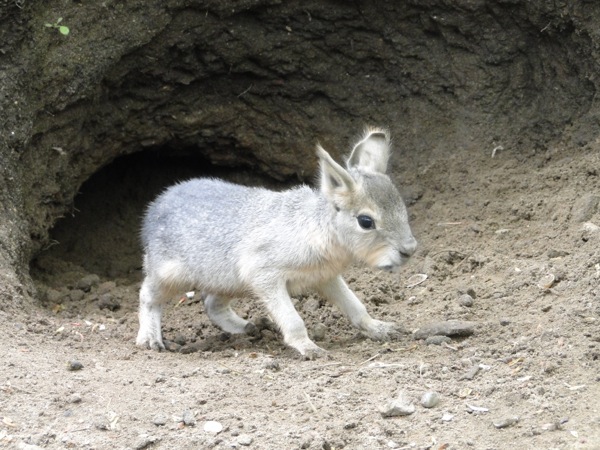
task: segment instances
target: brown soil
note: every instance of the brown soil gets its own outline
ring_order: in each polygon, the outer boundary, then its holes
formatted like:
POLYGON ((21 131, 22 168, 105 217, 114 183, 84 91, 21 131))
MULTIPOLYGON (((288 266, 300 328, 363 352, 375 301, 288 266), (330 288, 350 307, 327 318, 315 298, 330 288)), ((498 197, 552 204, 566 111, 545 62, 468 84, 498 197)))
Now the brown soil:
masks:
MULTIPOLYGON (((598 208, 600 144, 594 143, 575 157, 561 144, 542 152, 525 152, 520 156, 506 149, 472 148, 453 155, 441 154, 411 159, 394 174, 405 192, 420 250, 399 278, 357 266, 345 277, 375 317, 398 321, 413 331, 428 323, 452 319, 476 321, 476 334, 441 345, 428 345, 409 336, 397 342, 381 344, 360 338, 338 311, 311 295, 296 300, 311 332, 327 327, 321 346, 330 351, 327 359, 301 362, 273 330, 263 329, 260 338, 224 335, 209 323, 197 298, 180 303, 176 298, 166 311, 164 333, 179 351, 156 353, 135 348, 137 291, 140 283, 139 256, 134 237, 139 211, 123 206, 138 194, 121 201, 108 190, 107 180, 131 164, 110 167, 85 185, 78 204, 82 213, 55 230, 55 236, 68 240, 44 253, 35 263, 35 273, 44 299, 42 307, 17 319, 2 317, 9 326, 0 369, 3 423, 0 441, 14 445, 23 443, 52 448, 238 448, 251 440, 250 448, 433 448, 437 449, 568 448, 598 448, 600 441, 599 305, 600 255, 600 215, 598 208), (383 418, 379 409, 403 392, 415 402, 416 412, 407 417, 383 418), (440 404, 428 410, 420 405, 421 396, 429 390, 440 393, 440 404), (417 287, 406 288, 409 276, 424 272, 429 278, 417 287), (224 430, 216 435, 203 431, 206 421, 219 421, 224 430), (514 417, 519 421, 501 430, 493 424, 514 417), (73 359, 84 365, 80 371, 67 370, 73 359), (556 278, 551 287, 541 285, 550 273, 556 278), (89 228, 93 216, 99 229, 89 228)), ((264 313, 253 300, 240 299, 237 310, 259 322, 264 313)), ((152 195, 153 188, 139 185, 139 178, 119 185, 152 195)))
POLYGON ((600 105, 596 99, 600 83, 600 3, 591 1, 421 0, 360 2, 252 0, 144 0, 88 2, 0 0, 0 340, 0 446, 23 449, 159 449, 247 448, 264 449, 600 449, 600 105), (354 266, 345 277, 376 318, 397 321, 413 332, 431 323, 455 319, 476 323, 474 334, 436 345, 409 336, 383 345, 361 337, 334 308, 312 295, 296 299, 299 312, 329 357, 305 362, 284 345, 255 300, 239 299, 237 309, 260 326, 260 336, 226 336, 208 322, 198 293, 190 300, 173 299, 165 314, 163 331, 172 351, 156 353, 135 348, 137 295, 141 278, 138 230, 145 205, 163 188, 179 179, 207 175, 280 189, 313 177, 317 139, 337 156, 365 124, 389 126, 396 140, 391 172, 405 196, 420 249, 398 277, 354 266), (401 396, 414 402, 413 415, 384 418, 380 409, 401 396), (420 405, 424 392, 438 392, 441 402, 430 409, 420 405), (68 37, 43 24, 59 19, 71 29, 68 37), (406 287, 414 274, 428 275, 422 284, 406 287), (223 426, 218 434, 204 430, 212 420, 223 426))

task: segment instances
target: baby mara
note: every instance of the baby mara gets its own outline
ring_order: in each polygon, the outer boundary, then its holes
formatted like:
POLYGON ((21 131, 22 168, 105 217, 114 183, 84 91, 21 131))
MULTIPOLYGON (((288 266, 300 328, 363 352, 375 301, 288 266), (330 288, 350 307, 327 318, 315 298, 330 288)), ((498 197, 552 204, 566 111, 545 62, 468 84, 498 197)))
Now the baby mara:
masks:
POLYGON ((308 359, 325 352, 309 338, 304 322, 295 309, 290 296, 313 289, 339 308, 355 327, 374 340, 390 340, 401 330, 397 324, 373 319, 362 303, 348 287, 340 275, 354 260, 394 273, 415 251, 417 244, 409 226, 405 204, 386 172, 390 151, 390 136, 386 130, 370 127, 355 145, 343 168, 320 146, 316 146, 320 164, 320 189, 302 186, 282 192, 240 186, 213 179, 193 179, 171 187, 150 204, 142 228, 145 278, 140 291, 139 328, 136 344, 158 350, 164 349, 161 331, 162 306, 176 294, 192 288, 200 289, 205 295, 205 310, 212 322, 228 333, 245 333, 253 330, 254 325, 236 314, 229 305, 235 297, 253 296, 260 299, 279 328, 286 344, 308 359))

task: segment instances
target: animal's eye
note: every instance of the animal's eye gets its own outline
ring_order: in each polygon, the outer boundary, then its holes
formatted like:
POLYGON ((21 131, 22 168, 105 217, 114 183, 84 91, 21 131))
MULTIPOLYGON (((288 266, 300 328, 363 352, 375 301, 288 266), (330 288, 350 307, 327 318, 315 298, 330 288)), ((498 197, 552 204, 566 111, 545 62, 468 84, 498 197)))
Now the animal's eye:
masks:
POLYGON ((360 227, 366 230, 373 229, 375 229, 375 223, 374 219, 367 215, 359 215, 357 218, 358 223, 360 227))

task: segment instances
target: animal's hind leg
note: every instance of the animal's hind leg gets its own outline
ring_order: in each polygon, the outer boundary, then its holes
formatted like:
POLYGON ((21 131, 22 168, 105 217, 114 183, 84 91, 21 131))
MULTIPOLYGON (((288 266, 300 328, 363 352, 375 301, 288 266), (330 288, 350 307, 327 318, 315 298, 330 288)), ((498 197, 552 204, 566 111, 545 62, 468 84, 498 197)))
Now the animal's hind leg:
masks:
POLYGON ((250 322, 239 317, 232 309, 230 305, 232 298, 223 298, 212 294, 208 294, 205 299, 204 302, 206 312, 212 322, 226 332, 234 334, 239 334, 243 333, 252 334, 255 330, 255 326, 250 322))
POLYGON ((169 290, 162 287, 148 275, 144 280, 140 290, 139 319, 140 326, 136 341, 137 346, 146 347, 155 350, 161 350, 165 349, 162 338, 161 327, 161 320, 163 304, 169 297, 169 290))

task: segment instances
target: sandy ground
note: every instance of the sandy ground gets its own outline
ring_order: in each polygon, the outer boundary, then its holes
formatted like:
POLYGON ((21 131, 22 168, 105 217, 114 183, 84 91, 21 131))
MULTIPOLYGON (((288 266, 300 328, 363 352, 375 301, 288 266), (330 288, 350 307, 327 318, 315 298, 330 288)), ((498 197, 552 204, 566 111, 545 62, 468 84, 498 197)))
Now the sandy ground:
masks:
MULTIPOLYGON (((498 150, 492 159, 492 148, 471 148, 452 154, 415 155, 394 174, 405 195, 420 249, 399 277, 360 267, 352 268, 345 277, 376 318, 397 321, 413 332, 434 322, 453 320, 474 322, 474 333, 435 344, 408 335, 396 342, 378 343, 359 336, 336 309, 311 294, 295 301, 311 333, 328 352, 328 357, 305 362, 284 346, 278 333, 265 325, 259 337, 225 336, 207 321, 199 297, 167 306, 163 331, 175 351, 158 353, 135 348, 137 292, 142 277, 138 269, 126 274, 93 273, 50 252, 38 260, 34 268, 40 293, 40 308, 14 316, 2 313, 0 381, 0 447, 28 449, 199 449, 210 448, 301 449, 600 449, 600 212, 597 205, 600 194, 600 143, 582 148, 553 147, 535 151, 498 150), (405 416, 384 417, 381 411, 400 399, 415 412, 405 416), (423 394, 437 392, 440 402, 428 409, 421 404, 423 394), (427 274, 425 282, 409 288, 415 274, 427 274)), ((256 302, 241 298, 236 307, 242 315, 261 323, 264 313, 256 302)))

